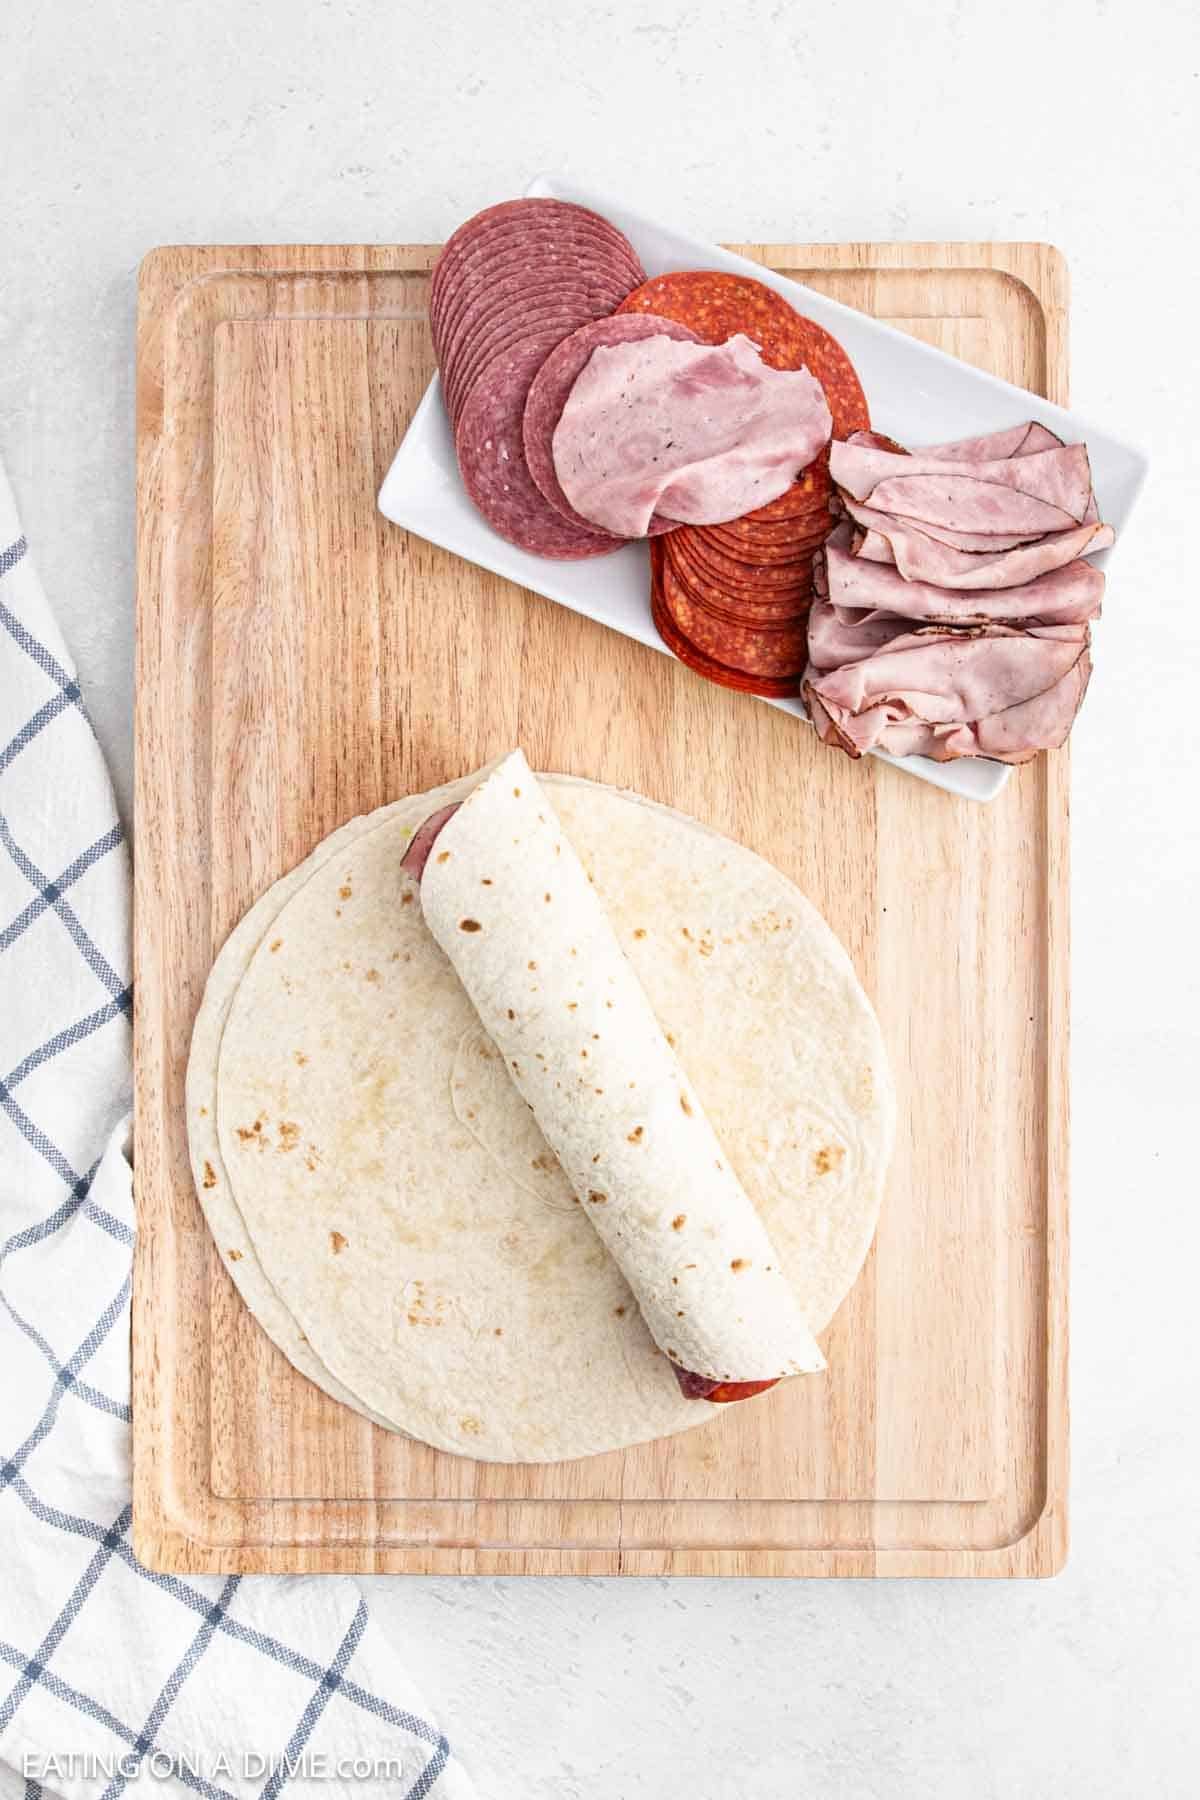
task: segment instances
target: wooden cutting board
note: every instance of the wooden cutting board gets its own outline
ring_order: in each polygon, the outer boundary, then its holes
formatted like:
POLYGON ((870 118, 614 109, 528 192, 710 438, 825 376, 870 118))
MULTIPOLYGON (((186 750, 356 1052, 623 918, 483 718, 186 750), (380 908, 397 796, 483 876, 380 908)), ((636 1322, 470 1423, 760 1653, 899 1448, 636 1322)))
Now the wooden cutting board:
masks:
MULTIPOLYGON (((1066 1549, 1067 753, 1024 766, 989 807, 953 798, 872 759, 857 764, 822 747, 804 725, 401 532, 377 514, 374 495, 433 366, 426 322, 429 247, 254 247, 156 250, 141 269, 138 353, 139 621, 137 711, 136 1033, 135 1548, 148 1565, 169 1570, 890 1575, 1046 1575, 1061 1566, 1066 1549), (900 1091, 900 1135, 877 1241, 862 1276, 825 1336, 829 1374, 789 1384, 690 1433, 624 1453, 539 1468, 474 1464, 377 1429, 312 1388, 275 1350, 240 1303, 210 1241, 189 1177, 182 1090, 191 1025, 216 948, 252 900, 345 819, 474 768, 519 741, 534 765, 640 789, 753 846, 800 882, 848 946, 882 1019, 900 1091)), ((748 254, 1059 403, 1066 400, 1066 276, 1058 253, 1038 245, 740 246, 748 254)))

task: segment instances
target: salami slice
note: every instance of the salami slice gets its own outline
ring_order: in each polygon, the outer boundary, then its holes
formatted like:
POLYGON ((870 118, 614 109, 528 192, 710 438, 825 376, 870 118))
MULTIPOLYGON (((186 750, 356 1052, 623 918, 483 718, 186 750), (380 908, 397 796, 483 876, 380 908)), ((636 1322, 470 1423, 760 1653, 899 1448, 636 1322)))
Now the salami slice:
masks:
POLYGON ((459 277, 460 265, 487 249, 520 237, 532 242, 548 238, 560 241, 583 237, 592 240, 598 248, 628 261, 631 273, 644 273, 629 241, 606 219, 584 207, 554 199, 529 197, 500 203, 475 214, 451 235, 436 262, 431 281, 431 304, 440 303, 444 290, 459 277))
MULTIPOLYGON (((526 458, 534 482, 552 507, 566 519, 588 532, 597 529, 575 512, 563 492, 555 471, 552 447, 553 436, 571 389, 596 348, 658 336, 695 342, 695 335, 688 327, 650 315, 617 315, 582 326, 553 350, 536 375, 527 397, 523 425, 523 439, 526 458)), ((651 521, 650 536, 673 530, 673 521, 655 518, 651 521)))
POLYGON ((613 551, 620 540, 572 525, 550 507, 530 477, 522 442, 522 422, 527 392, 542 362, 562 336, 554 331, 534 336, 501 355, 479 375, 463 405, 454 439, 461 474, 468 494, 494 530, 519 547, 538 555, 561 559, 580 559, 613 551))
POLYGON ((552 341, 556 343, 577 328, 582 318, 589 316, 589 309, 582 304, 571 305, 560 300, 536 309, 516 309, 458 361, 448 362, 446 372, 447 404, 453 424, 478 375, 500 356, 530 338, 553 335, 552 341))

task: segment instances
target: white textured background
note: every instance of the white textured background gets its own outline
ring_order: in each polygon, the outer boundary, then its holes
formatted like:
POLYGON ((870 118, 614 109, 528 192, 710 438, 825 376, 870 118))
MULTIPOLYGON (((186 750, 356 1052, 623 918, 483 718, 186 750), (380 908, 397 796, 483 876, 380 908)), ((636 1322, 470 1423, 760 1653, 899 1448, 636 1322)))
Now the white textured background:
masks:
POLYGON ((560 1, 351 0, 345 5, 278 0, 43 0, 0 16, 0 442, 45 579, 79 659, 88 699, 128 808, 132 575, 132 339, 135 267, 146 248, 164 241, 433 240, 546 165, 620 193, 698 233, 724 239, 1047 238, 1064 248, 1073 272, 1073 395, 1079 411, 1145 443, 1154 458, 1151 485, 1116 562, 1094 684, 1075 739, 1074 1533, 1068 1572, 1050 1584, 373 1581, 373 1606, 425 1631, 423 1681, 489 1792, 506 1800, 876 1800, 1182 1800, 1200 1793, 1197 1393, 1197 995, 1200 646, 1196 543, 1200 406, 1200 16, 1192 0, 1077 0, 840 5, 560 1))

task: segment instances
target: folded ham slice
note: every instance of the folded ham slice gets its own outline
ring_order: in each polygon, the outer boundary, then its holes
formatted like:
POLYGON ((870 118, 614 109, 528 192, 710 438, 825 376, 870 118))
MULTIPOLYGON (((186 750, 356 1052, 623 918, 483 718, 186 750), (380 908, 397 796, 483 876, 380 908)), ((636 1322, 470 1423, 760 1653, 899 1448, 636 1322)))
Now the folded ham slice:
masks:
POLYGON ((924 447, 919 454, 946 460, 977 461, 1003 459, 1028 455, 1039 451, 1062 447, 1064 441, 1046 427, 1035 421, 1028 421, 991 433, 924 447))
POLYGON ((955 625, 972 625, 989 621, 1048 623, 1081 623, 1099 616, 1105 585, 1104 573, 1080 558, 1013 587, 972 591, 944 587, 917 580, 906 580, 896 567, 851 555, 844 544, 832 539, 826 548, 823 588, 830 602, 839 607, 859 609, 871 617, 882 612, 908 620, 955 625))
MULTIPOLYGON (((1018 425, 987 434, 924 447, 920 454, 946 460, 977 461, 1008 458, 1062 446, 1063 441, 1045 426, 1033 421, 1026 421, 1018 425)), ((850 433, 846 441, 852 445, 887 450, 900 454, 908 454, 907 449, 883 433, 867 430, 850 433)))
MULTIPOLYGON (((875 748, 901 755, 920 754, 941 761, 975 755, 1018 764, 1065 741, 1091 675, 1087 624, 1048 625, 1021 629, 991 623, 964 630, 928 625, 898 632, 859 657, 823 673, 813 664, 806 675, 802 691, 818 734, 856 757, 875 748)), ((823 627, 816 619, 818 649, 823 627)), ((817 602, 813 617, 829 602, 817 602)))
MULTIPOLYGON (((1007 533, 958 531, 942 525, 912 518, 902 514, 892 514, 861 503, 842 495, 839 503, 849 517, 865 531, 875 531, 885 535, 891 525, 896 525, 920 532, 939 543, 958 550, 981 554, 990 554, 1037 540, 1048 534, 1041 530, 1007 533)), ((885 556, 873 560, 889 560, 885 556)))
MULTIPOLYGON (((886 511, 966 530, 1004 532, 1053 529, 1084 521, 1092 491, 1091 473, 1085 444, 1059 446, 1018 456, 980 460, 938 456, 922 451, 901 455, 862 445, 836 442, 831 446, 830 471, 836 485, 854 499, 886 511), (1002 513, 1003 498, 990 490, 997 488, 1013 492, 1046 509, 1040 521, 1009 523, 1002 513)), ((1014 519, 1021 509, 1013 505, 1014 519)))
POLYGON ((1052 569, 1065 566, 1077 558, 1109 548, 1116 539, 1111 527, 1098 523, 1083 524, 990 554, 965 552, 937 542, 920 527, 875 515, 876 522, 854 542, 853 554, 866 560, 894 564, 905 579, 922 581, 970 592, 1021 585, 1052 569))
POLYGON ((843 517, 814 576, 819 597, 810 612, 804 696, 820 736, 856 757, 873 748, 946 760, 971 755, 1018 763, 1063 742, 1085 692, 1090 671, 1090 621, 1101 612, 1105 576, 1083 557, 1111 545, 1114 533, 1100 522, 1085 445, 1065 445, 1045 425, 1031 422, 910 452, 875 433, 858 433, 831 448, 830 465, 843 517))
POLYGON ((767 365, 750 339, 740 333, 717 346, 681 342, 662 335, 595 349, 571 389, 553 436, 554 471, 571 507, 587 520, 623 537, 645 536, 653 514, 688 524, 716 524, 736 519, 781 496, 828 443, 833 424, 822 387, 807 369, 779 370, 767 365))

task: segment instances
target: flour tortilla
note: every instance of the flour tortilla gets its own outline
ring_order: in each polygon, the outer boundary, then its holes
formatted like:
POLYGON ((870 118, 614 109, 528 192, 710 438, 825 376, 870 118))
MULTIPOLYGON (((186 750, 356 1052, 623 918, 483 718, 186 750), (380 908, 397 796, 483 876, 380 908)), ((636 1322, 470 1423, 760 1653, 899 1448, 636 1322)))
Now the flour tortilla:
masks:
MULTIPOLYGON (((435 811, 436 839, 418 831, 420 903, 426 923, 454 968, 525 1102, 570 1181, 584 1214, 625 1276, 655 1342, 676 1367, 718 1384, 768 1381, 824 1369, 824 1360, 756 1209, 747 1195, 618 940, 610 919, 549 799, 518 749, 488 771, 448 818, 435 811)), ((685 945, 693 943, 687 919, 678 926, 685 945)))
POLYGON ((238 985, 257 948, 282 908, 319 867, 358 837, 392 819, 411 831, 419 824, 426 801, 442 795, 447 802, 466 792, 469 784, 460 780, 427 796, 409 797, 349 822, 321 842, 307 859, 271 886, 246 913, 225 942, 211 971, 193 1030, 185 1093, 191 1166, 197 1193, 223 1263, 252 1314, 293 1365, 331 1398, 362 1411, 376 1423, 391 1428, 389 1422, 372 1413, 321 1362, 264 1273, 241 1214, 222 1160, 217 1129, 217 1073, 221 1038, 238 985))
MULTIPOLYGON (((294 875, 268 929, 251 930, 217 963, 194 1049, 189 1116, 201 1184, 199 1095, 216 1094, 219 1156, 208 1158, 217 1182, 200 1196, 215 1223, 217 1193, 250 1249, 230 1269, 252 1309, 294 1362, 297 1341, 363 1410, 440 1447, 488 1460, 558 1460, 625 1446, 705 1422, 717 1409, 682 1397, 619 1272, 574 1203, 561 1172, 497 1059, 464 990, 426 930, 399 862, 415 824, 463 790, 459 783, 359 821, 294 875)), ((819 1331, 856 1276, 873 1233, 893 1126, 893 1104, 878 1027, 843 950, 793 885, 759 858, 678 814, 588 783, 550 776, 546 787, 631 960, 779 1254, 807 1319, 819 1331)))

